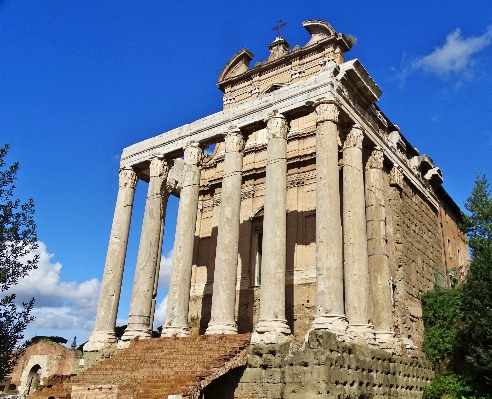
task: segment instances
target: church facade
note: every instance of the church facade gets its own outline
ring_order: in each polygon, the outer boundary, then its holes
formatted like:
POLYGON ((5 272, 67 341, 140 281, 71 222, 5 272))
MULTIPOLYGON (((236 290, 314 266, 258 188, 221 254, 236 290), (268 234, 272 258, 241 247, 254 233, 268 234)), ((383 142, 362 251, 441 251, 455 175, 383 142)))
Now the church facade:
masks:
POLYGON ((123 149, 121 158, 119 187, 95 326, 84 352, 94 352, 116 344, 114 332, 135 189, 138 180, 149 184, 127 328, 118 346, 125 349, 134 338, 145 339, 151 337, 167 200, 170 194, 180 197, 166 316, 162 336, 175 336, 252 333, 252 343, 260 345, 302 341, 309 331, 326 331, 334 334, 339 342, 356 343, 395 355, 417 356, 424 336, 420 295, 433 288, 453 286, 464 272, 469 261, 468 249, 456 225, 461 211, 444 189, 442 172, 428 155, 420 154, 376 104, 382 92, 358 59, 344 59, 354 42, 322 20, 303 21, 303 25, 312 36, 306 45, 292 47, 281 36, 269 45, 269 58, 250 67, 253 55, 245 48, 232 57, 219 76, 218 87, 224 94, 222 111, 123 149), (211 154, 203 151, 213 145, 211 154))

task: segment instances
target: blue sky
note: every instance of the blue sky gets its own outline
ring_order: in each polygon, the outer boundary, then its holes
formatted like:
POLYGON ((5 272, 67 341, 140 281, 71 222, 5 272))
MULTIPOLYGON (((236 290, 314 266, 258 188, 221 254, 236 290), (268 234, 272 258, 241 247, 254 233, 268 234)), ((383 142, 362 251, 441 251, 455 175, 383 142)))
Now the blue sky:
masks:
MULTIPOLYGON (((245 46, 255 54, 253 62, 266 60, 269 44, 276 38, 272 28, 280 18, 288 23, 281 35, 293 46, 306 44, 310 36, 300 23, 307 19, 321 19, 330 23, 337 31, 356 36, 358 41, 345 59, 358 58, 383 91, 379 106, 419 151, 430 155, 443 172, 445 188, 461 207, 471 191, 476 170, 492 179, 492 1, 309 1, 295 2, 257 1, 171 2, 146 0, 120 1, 24 1, 0 0, 0 144, 8 142, 11 147, 7 162, 20 161, 16 195, 23 199, 34 197, 41 256, 40 268, 18 285, 18 298, 36 297, 36 320, 29 327, 26 335, 62 335, 70 341, 77 334, 79 344, 89 337, 95 313, 117 192, 119 155, 124 147, 218 111, 223 107, 221 93, 216 86, 218 75, 229 59, 245 46)), ((122 324, 127 318, 147 185, 141 182, 137 188, 119 315, 122 324)), ((178 201, 172 198, 168 206, 163 249, 163 265, 160 280, 158 319, 162 322, 178 201)))

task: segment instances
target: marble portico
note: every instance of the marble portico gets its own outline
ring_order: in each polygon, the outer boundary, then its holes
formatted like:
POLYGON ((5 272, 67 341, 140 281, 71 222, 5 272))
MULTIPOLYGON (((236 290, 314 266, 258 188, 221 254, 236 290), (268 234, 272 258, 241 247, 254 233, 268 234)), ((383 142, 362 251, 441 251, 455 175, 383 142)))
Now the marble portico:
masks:
POLYGON ((287 215, 295 210, 289 189, 297 163, 312 159, 315 166, 315 293, 311 329, 332 331, 340 340, 358 342, 400 354, 400 341, 409 340, 408 334, 396 336, 393 293, 387 232, 390 225, 386 209, 386 169, 400 170, 402 177, 435 209, 439 209, 439 199, 429 187, 440 183, 440 171, 409 146, 397 127, 375 106, 382 92, 358 60, 344 61, 344 53, 352 47, 350 41, 324 21, 304 21, 303 25, 312 36, 306 46, 291 49, 284 39, 278 38, 269 46, 271 54, 267 61, 248 68, 253 55, 244 48, 226 65, 219 79, 219 88, 224 91, 224 110, 123 149, 120 165, 120 183, 94 331, 83 350, 94 351, 115 343, 114 331, 135 187, 138 179, 149 183, 127 329, 119 345, 125 348, 133 338, 148 339, 152 330, 167 199, 170 194, 180 197, 166 319, 161 333, 165 336, 185 336, 190 334, 190 302, 197 255, 204 171, 211 156, 204 155, 203 149, 213 142, 217 147, 213 156, 223 164, 214 184, 220 187, 220 211, 215 223, 217 242, 213 250, 213 271, 204 284, 211 293, 210 316, 204 334, 234 334, 238 332, 238 309, 245 262, 239 242, 254 239, 244 235, 244 201, 248 200, 246 181, 253 173, 262 183, 262 219, 261 286, 259 292, 259 313, 252 329, 254 342, 273 343, 287 339, 295 332, 288 320, 286 304, 288 278, 289 228, 287 215), (314 121, 313 138, 316 144, 306 150, 292 150, 294 143, 306 130, 299 121, 314 121), (245 170, 249 153, 266 151, 265 160, 245 170))

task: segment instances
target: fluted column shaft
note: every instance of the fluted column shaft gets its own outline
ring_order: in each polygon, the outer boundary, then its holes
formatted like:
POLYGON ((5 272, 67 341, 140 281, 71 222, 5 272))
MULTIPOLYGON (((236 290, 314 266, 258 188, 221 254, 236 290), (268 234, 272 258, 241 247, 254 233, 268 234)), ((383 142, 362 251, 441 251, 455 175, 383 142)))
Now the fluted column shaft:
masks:
POLYGON ((190 142, 184 149, 183 183, 180 195, 171 273, 168 296, 166 319, 162 332, 162 336, 189 336, 188 319, 194 241, 198 204, 200 173, 199 163, 202 158, 202 151, 198 143, 190 142))
POLYGON ((394 333, 391 294, 389 259, 386 242, 386 214, 384 194, 383 165, 384 155, 381 147, 374 147, 367 161, 365 175, 366 199, 367 240, 368 256, 373 312, 373 321, 377 340, 380 345, 386 346, 394 344, 394 333))
POLYGON ((368 264, 364 185, 363 176, 362 149, 363 133, 359 125, 354 125, 348 134, 345 140, 343 148, 343 217, 344 261, 345 291, 346 314, 349 322, 348 331, 358 341, 369 343, 374 343, 374 334, 371 319, 369 300, 370 296, 370 288, 368 264))
POLYGON ((217 241, 211 313, 211 319, 205 334, 237 334, 237 326, 235 320, 236 288, 238 257, 242 176, 244 139, 239 129, 233 128, 227 134, 225 138, 225 150, 224 167, 217 241))
POLYGON ((339 335, 345 332, 347 325, 344 308, 343 275, 343 256, 339 184, 338 147, 338 121, 339 109, 334 101, 325 101, 317 104, 315 109, 317 126, 316 135, 316 246, 317 292, 317 306, 312 328, 317 329, 326 329, 339 335))
POLYGON ((278 342, 291 333, 285 317, 286 230, 286 197, 287 175, 287 141, 288 125, 283 115, 275 113, 267 121, 268 138, 264 210, 263 233, 263 250, 260 301, 260 315, 252 338, 253 342, 273 343, 278 342))
POLYGON ((101 288, 98 307, 94 329, 88 341, 84 346, 84 351, 96 351, 102 349, 105 345, 115 343, 116 341, 114 331, 118 308, 129 233, 135 190, 138 179, 137 174, 130 168, 122 168, 119 173, 119 187, 111 231, 101 288))
POLYGON ((121 346, 125 346, 128 341, 136 337, 145 338, 151 338, 155 282, 160 264, 162 240, 162 232, 168 195, 165 188, 169 166, 165 159, 155 157, 150 162, 150 176, 139 247, 137 258, 133 288, 128 321, 128 325, 123 336, 121 346))

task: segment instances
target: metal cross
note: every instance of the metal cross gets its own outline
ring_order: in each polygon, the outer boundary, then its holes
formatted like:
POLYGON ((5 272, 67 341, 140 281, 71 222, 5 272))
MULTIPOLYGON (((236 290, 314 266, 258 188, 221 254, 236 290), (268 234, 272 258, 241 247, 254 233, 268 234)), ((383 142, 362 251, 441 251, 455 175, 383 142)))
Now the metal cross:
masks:
POLYGON ((280 32, 281 28, 287 25, 287 23, 282 21, 283 20, 278 20, 277 25, 271 30, 277 30, 277 36, 280 37, 280 32))

